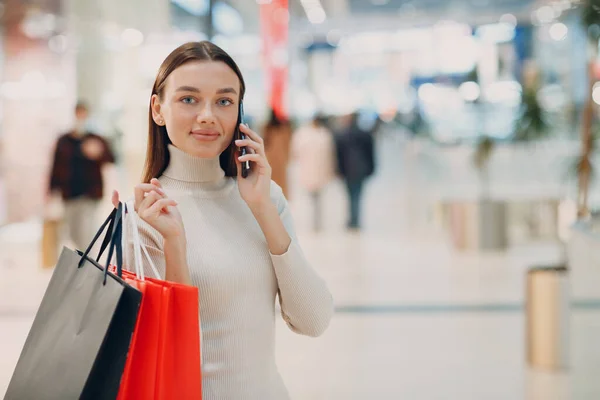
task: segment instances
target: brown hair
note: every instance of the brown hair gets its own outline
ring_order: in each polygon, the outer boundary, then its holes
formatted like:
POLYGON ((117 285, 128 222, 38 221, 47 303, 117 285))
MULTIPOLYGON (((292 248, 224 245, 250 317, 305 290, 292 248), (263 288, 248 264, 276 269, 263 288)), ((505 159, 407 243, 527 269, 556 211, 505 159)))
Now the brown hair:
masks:
MULTIPOLYGON (((223 49, 208 41, 190 42, 182 45, 173 51, 163 62, 159 69, 152 91, 152 95, 157 94, 160 100, 163 95, 165 84, 168 77, 175 69, 187 63, 197 61, 208 61, 223 62, 235 72, 240 81, 240 89, 239 104, 241 105, 245 91, 245 83, 241 71, 235 62, 223 49)), ((145 165, 142 176, 142 181, 148 183, 151 179, 160 177, 164 172, 169 164, 170 158, 168 147, 171 142, 167 133, 166 127, 157 125, 152 116, 152 105, 150 102, 149 113, 149 133, 145 165)), ((237 176, 237 166, 235 160, 236 149, 233 141, 220 155, 220 164, 224 171, 226 176, 237 176)), ((240 117, 238 104, 238 121, 234 138, 239 136, 240 117)))

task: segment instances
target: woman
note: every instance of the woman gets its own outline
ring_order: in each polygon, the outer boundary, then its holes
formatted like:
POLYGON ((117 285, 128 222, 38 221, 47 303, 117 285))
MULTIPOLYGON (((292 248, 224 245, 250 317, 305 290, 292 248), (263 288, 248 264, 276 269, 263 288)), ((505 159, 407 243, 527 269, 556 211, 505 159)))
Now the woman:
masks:
POLYGON ((273 109, 269 120, 263 130, 263 134, 266 156, 272 168, 272 180, 279 185, 282 189, 284 196, 289 199, 287 180, 287 172, 290 156, 291 134, 292 136, 291 124, 287 121, 280 118, 273 109))
MULTIPOLYGON (((248 127, 240 124, 239 113, 245 90, 243 77, 235 62, 219 47, 207 41, 183 44, 167 57, 160 68, 154 85, 150 104, 148 149, 142 184, 135 186, 135 208, 144 223, 140 230, 142 238, 164 279, 199 287, 202 351, 203 399, 287 399, 288 395, 275 363, 275 299, 278 294, 283 318, 292 331, 305 335, 318 336, 327 328, 333 312, 332 298, 324 282, 308 264, 296 239, 289 208, 280 188, 271 181, 271 168, 266 158, 262 138, 248 127), (241 178, 240 162, 252 161, 248 178, 241 178), (240 156, 241 145, 251 150, 244 156, 240 156), (246 140, 238 140, 238 128, 246 136, 246 140)), ((118 193, 114 192, 113 202, 118 202, 118 193)))
POLYGON ((332 132, 327 128, 324 117, 320 115, 316 115, 309 124, 303 126, 294 133, 292 141, 292 153, 294 158, 298 165, 298 176, 300 185, 309 193, 313 201, 313 228, 315 232, 320 231, 322 219, 321 210, 321 199, 324 188, 335 178, 336 168, 335 151, 335 144, 332 132))

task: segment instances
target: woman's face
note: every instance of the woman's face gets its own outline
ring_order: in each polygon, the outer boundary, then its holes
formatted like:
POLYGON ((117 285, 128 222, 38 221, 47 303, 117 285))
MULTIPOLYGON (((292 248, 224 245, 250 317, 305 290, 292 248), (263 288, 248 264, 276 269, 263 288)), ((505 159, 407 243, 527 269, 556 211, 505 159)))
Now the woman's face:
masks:
POLYGON ((152 98, 152 112, 155 123, 166 127, 171 142, 179 149, 193 156, 204 158, 213 158, 219 156, 230 144, 237 125, 240 89, 240 80, 232 69, 224 63, 209 61, 196 61, 184 64, 173 71, 168 77, 164 86, 162 100, 155 94, 152 98))

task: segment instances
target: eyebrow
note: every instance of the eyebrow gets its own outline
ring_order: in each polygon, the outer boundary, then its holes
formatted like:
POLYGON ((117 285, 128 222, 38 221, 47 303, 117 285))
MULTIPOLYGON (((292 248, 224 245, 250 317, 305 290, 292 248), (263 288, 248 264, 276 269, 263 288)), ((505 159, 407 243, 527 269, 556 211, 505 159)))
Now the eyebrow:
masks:
MULTIPOLYGON (((200 93, 200 91, 198 88, 190 86, 181 86, 175 91, 182 91, 200 93)), ((228 93, 237 94, 237 92, 234 88, 230 87, 225 87, 227 88, 222 88, 217 90, 216 94, 223 94, 228 93)))

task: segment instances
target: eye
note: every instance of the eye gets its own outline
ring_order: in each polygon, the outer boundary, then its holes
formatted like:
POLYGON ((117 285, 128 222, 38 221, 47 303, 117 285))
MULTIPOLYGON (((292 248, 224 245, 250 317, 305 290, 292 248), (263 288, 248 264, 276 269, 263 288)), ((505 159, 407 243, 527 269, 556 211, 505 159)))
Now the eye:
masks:
POLYGON ((188 97, 184 97, 180 100, 185 104, 193 104, 197 101, 192 97, 188 97))
POLYGON ((219 99, 217 103, 221 106, 228 106, 233 104, 233 102, 232 100, 227 98, 222 98, 224 99, 219 99))

